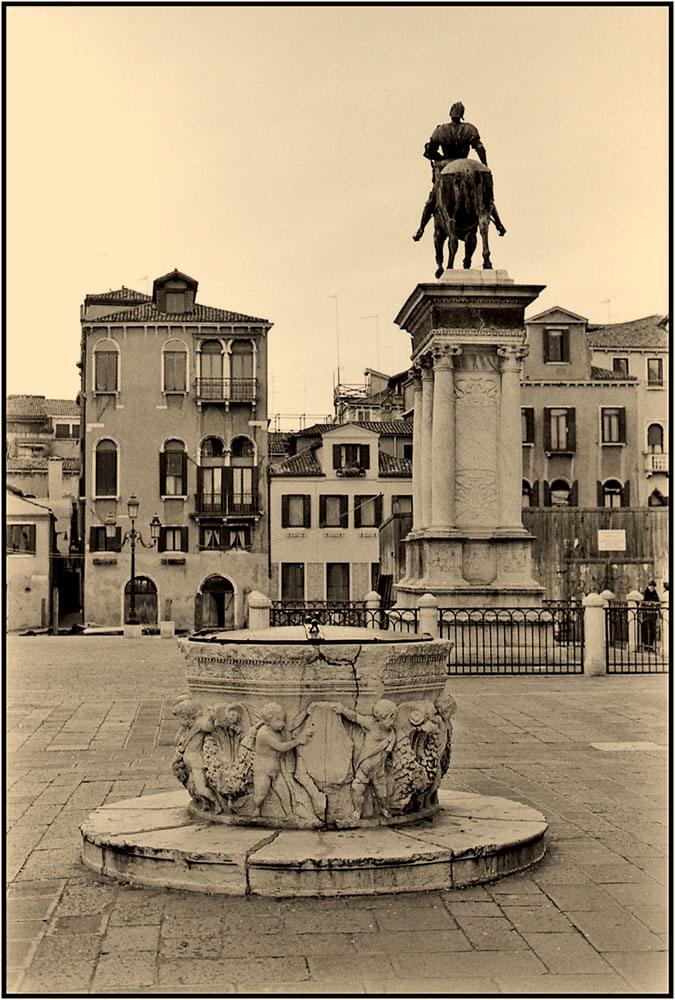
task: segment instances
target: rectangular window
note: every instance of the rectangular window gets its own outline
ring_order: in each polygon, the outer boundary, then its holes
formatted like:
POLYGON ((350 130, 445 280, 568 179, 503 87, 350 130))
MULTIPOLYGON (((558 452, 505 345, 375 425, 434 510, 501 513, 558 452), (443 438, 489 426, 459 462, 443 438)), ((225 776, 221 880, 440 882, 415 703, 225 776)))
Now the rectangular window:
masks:
POLYGON ((349 601, 350 597, 349 577, 350 563, 326 563, 326 597, 327 601, 349 601))
POLYGON ((285 601, 296 601, 300 602, 304 601, 304 563, 281 563, 281 599, 285 601))
POLYGON ((412 495, 400 495, 392 497, 392 514, 412 514, 412 495))
POLYGON ((167 351, 163 354, 164 360, 164 392, 184 392, 186 388, 186 368, 187 354, 182 351, 173 352, 167 351))
POLYGON ((622 377, 627 377, 629 374, 629 361, 628 357, 614 357, 612 360, 612 369, 615 374, 622 377))
POLYGON ((407 443, 403 445, 403 458, 407 459, 412 461, 413 455, 413 447, 412 443, 407 443))
POLYGON ((623 407, 619 408, 612 408, 602 407, 601 412, 602 436, 602 443, 606 444, 625 443, 625 411, 623 407))
POLYGON ((17 554, 21 553, 30 554, 35 554, 36 550, 36 527, 35 523, 16 524, 6 524, 6 549, 8 554, 17 554))
POLYGON ((55 439, 66 439, 71 437, 71 430, 69 424, 61 423, 57 423, 55 426, 55 439))
POLYGON ((311 495, 284 495, 282 498, 282 528, 309 528, 311 524, 311 495))
POLYGON ((647 381, 648 387, 663 387, 663 360, 660 358, 647 358, 647 381))
POLYGON ((209 550, 248 550, 251 546, 251 534, 250 527, 245 525, 221 525, 213 526, 201 525, 200 530, 199 548, 209 550))
POLYGON ((188 531, 187 527, 179 526, 163 526, 160 530, 160 534, 158 550, 161 552, 184 552, 188 551, 188 531))
POLYGON ((348 497, 345 495, 322 495, 320 498, 320 528, 339 527, 348 528, 348 497))
POLYGON ((95 390, 98 392, 116 392, 118 389, 118 353, 115 351, 95 351, 95 390))
POLYGON ((523 444, 534 444, 535 440, 534 427, 534 407, 521 407, 521 431, 523 444))
POLYGON ((185 496, 187 493, 187 485, 185 481, 186 465, 186 457, 184 452, 170 451, 164 453, 165 468, 164 487, 162 495, 167 496, 185 496))
POLYGON ((544 415, 544 451, 549 452, 575 452, 575 408, 568 407, 566 408, 545 408, 544 415))
POLYGON ((333 447, 333 465, 334 469, 347 473, 359 473, 370 468, 370 446, 363 444, 335 444, 333 447))
POLYGON ((569 334, 567 330, 544 330, 544 359, 545 363, 565 363, 569 361, 569 334))
POLYGON ((90 528, 90 542, 89 546, 91 552, 104 552, 106 551, 117 552, 121 551, 122 539, 121 527, 116 527, 114 538, 107 538, 106 534, 106 530, 104 526, 94 526, 90 528))
POLYGON ((379 527, 382 520, 382 495, 356 495, 354 498, 354 528, 367 527, 379 527))
POLYGON ((232 485, 232 499, 233 507, 252 507, 254 503, 253 482, 253 475, 254 469, 250 467, 231 467, 232 485))

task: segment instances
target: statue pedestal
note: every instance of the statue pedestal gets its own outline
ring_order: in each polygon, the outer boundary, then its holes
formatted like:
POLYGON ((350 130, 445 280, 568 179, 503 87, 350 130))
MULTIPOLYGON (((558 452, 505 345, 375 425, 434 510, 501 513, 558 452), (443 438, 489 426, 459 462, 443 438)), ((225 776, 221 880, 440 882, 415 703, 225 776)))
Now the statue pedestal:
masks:
POLYGON ((406 541, 406 576, 395 585, 398 606, 414 606, 422 593, 433 593, 444 606, 540 606, 544 590, 531 576, 531 537, 523 526, 521 513, 522 465, 520 375, 525 346, 524 310, 545 286, 517 285, 505 271, 447 271, 440 281, 416 286, 395 320, 411 336, 413 372, 416 376, 413 460, 413 528, 406 541))

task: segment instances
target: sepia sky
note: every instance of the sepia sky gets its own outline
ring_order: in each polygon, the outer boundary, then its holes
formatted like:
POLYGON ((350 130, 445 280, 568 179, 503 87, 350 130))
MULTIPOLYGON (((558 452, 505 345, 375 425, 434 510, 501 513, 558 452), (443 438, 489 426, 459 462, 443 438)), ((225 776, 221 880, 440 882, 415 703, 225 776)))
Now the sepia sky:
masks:
POLYGON ((73 398, 78 390, 79 306, 86 294, 126 286, 150 292, 153 278, 177 267, 199 280, 198 302, 270 318, 270 412, 329 414, 337 360, 336 300, 342 381, 361 382, 367 365, 392 373, 407 367, 409 339, 392 322, 416 282, 433 280, 432 226, 419 245, 411 240, 430 186, 430 165, 421 156, 424 143, 455 100, 462 100, 487 149, 499 211, 508 231, 502 240, 491 227, 492 262, 517 281, 547 285, 531 313, 559 304, 596 322, 616 322, 668 310, 668 125, 667 8, 654 6, 536 7, 53 7, 7 8, 7 391, 73 398))

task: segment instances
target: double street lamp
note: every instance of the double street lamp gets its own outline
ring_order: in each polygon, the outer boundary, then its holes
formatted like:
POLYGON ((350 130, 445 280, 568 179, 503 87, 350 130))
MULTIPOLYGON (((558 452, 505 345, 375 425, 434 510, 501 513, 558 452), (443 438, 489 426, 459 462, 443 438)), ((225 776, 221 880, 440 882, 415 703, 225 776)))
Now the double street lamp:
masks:
MULTIPOLYGON (((145 548, 152 548, 157 545, 160 536, 161 522, 157 514, 153 516, 149 524, 151 536, 151 542, 147 543, 143 540, 141 532, 136 530, 135 523, 139 510, 140 503, 133 493, 127 501, 127 509, 131 527, 124 535, 120 544, 120 548, 129 541, 131 558, 130 600, 128 620, 126 624, 134 625, 138 624, 136 613, 136 592, 135 585, 136 575, 135 558, 137 541, 145 548)), ((111 540, 115 538, 117 527, 114 515, 110 512, 105 519, 105 527, 106 539, 111 540)))

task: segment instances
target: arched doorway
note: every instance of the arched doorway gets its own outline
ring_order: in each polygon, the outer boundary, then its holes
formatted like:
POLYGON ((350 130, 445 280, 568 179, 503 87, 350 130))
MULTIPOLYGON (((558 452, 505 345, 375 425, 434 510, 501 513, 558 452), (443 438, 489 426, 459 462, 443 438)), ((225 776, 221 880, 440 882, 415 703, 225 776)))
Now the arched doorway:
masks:
POLYGON ((131 596, 133 588, 135 601, 135 616, 138 624, 156 625, 158 620, 158 604, 157 589, 154 583, 150 578, 143 576, 137 576, 133 579, 128 581, 125 587, 124 598, 124 618, 125 622, 129 621, 131 614, 131 596))
POLYGON ((200 612, 201 621, 195 621, 196 629, 208 627, 234 628, 234 613, 235 609, 233 584, 227 579, 219 575, 212 575, 205 580, 200 591, 201 600, 195 603, 200 612))

